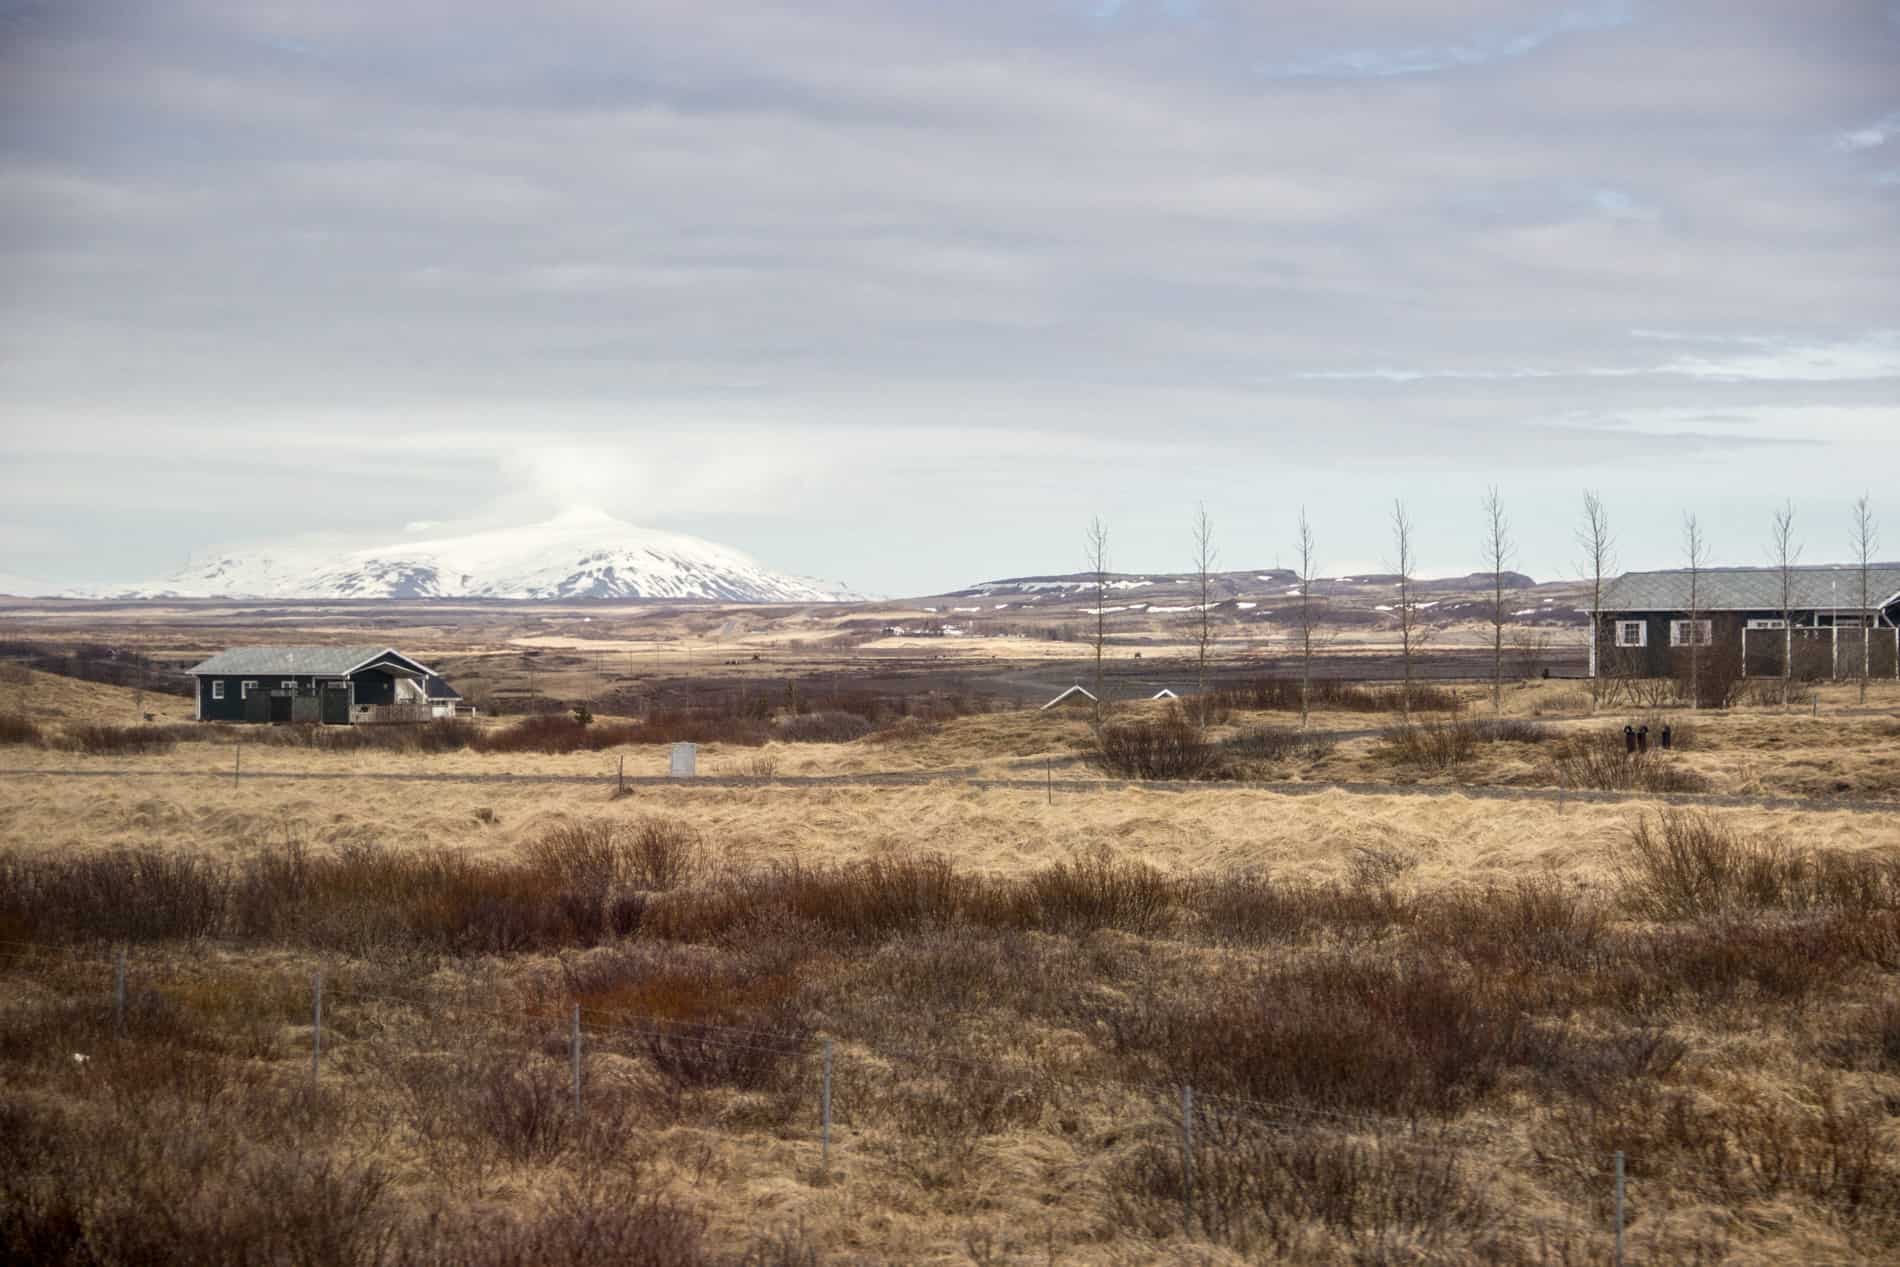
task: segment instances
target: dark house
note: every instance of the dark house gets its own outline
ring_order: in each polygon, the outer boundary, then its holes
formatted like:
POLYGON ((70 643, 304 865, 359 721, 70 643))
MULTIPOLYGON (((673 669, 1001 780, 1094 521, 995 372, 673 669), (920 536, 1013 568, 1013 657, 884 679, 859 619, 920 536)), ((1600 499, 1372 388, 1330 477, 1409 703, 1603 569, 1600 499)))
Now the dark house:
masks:
POLYGON ((196 682, 197 718, 204 721, 239 722, 300 722, 334 724, 426 721, 439 714, 435 698, 446 704, 452 717, 459 697, 432 669, 390 648, 374 646, 253 646, 229 649, 189 669, 196 682), (440 684, 438 697, 429 688, 432 681, 440 684))
POLYGON ((1628 573, 1606 584, 1599 610, 1592 615, 1591 674, 1604 677, 1662 677, 1679 675, 1692 642, 1707 650, 1704 658, 1731 663, 1739 676, 1780 677, 1791 660, 1795 676, 1806 678, 1855 678, 1865 669, 1874 677, 1900 677, 1900 565, 1884 564, 1869 567, 1867 605, 1861 606, 1861 577, 1856 565, 1795 567, 1785 614, 1780 570, 1776 568, 1709 568, 1696 573, 1692 603, 1690 573, 1681 570, 1628 573))

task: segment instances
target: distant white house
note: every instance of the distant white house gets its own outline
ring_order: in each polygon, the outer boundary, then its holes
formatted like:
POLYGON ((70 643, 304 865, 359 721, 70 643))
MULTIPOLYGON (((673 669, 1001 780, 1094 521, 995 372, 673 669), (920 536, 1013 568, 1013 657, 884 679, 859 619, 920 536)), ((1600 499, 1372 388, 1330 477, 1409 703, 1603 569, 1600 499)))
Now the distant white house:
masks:
POLYGON ((1046 711, 1068 702, 1079 702, 1086 701, 1091 704, 1096 702, 1096 697, 1090 692, 1078 684, 1067 689, 1042 706, 1038 711, 1046 711))

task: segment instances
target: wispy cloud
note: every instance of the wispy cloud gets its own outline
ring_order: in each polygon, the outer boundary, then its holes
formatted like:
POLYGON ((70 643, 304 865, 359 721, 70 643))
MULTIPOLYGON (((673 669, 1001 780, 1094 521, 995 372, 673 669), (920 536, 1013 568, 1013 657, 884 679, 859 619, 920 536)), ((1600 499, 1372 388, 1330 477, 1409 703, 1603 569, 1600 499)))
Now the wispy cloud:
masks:
POLYGON ((1460 41, 1398 48, 1369 47, 1314 54, 1260 68, 1270 78, 1382 78, 1423 74, 1476 66, 1525 56, 1564 36, 1621 27, 1634 20, 1627 3, 1614 2, 1593 7, 1566 11, 1529 28, 1476 34, 1460 41))
POLYGON ((1730 354, 1683 355, 1658 363, 1624 366, 1433 368, 1375 367, 1305 371, 1291 376, 1302 381, 1429 382, 1502 382, 1571 378, 1631 378, 1653 376, 1736 382, 1843 383, 1900 379, 1900 330, 1875 331, 1859 337, 1828 341, 1802 341, 1764 336, 1709 336, 1645 329, 1630 332, 1639 338, 1735 348, 1730 354))
POLYGON ((1858 152, 1882 147, 1900 133, 1900 111, 1895 111, 1867 125, 1840 133, 1835 139, 1835 148, 1845 152, 1858 152))

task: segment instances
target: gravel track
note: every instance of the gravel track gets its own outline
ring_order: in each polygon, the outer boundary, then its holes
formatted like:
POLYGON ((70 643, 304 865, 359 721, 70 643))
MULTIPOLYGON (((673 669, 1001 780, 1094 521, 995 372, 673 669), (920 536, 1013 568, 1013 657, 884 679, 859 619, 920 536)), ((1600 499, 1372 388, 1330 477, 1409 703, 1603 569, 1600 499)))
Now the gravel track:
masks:
MULTIPOLYGON (((660 775, 625 776, 628 787, 695 786, 752 788, 913 787, 948 782, 971 788, 1078 793, 1110 792, 1134 788, 1176 793, 1225 790, 1250 790, 1302 796, 1334 792, 1365 796, 1459 797, 1501 801, 1604 804, 1662 804, 1715 808, 1749 808, 1815 813, 1900 814, 1900 802, 1702 793, 1656 793, 1460 785, 1338 781, 1193 782, 1098 779, 979 776, 971 766, 927 771, 762 777, 706 774, 689 780, 660 775)), ((596 786, 614 785, 616 775, 408 772, 245 771, 241 779, 302 782, 351 781, 596 786)), ((0 769, 0 778, 159 779, 230 779, 230 770, 0 769)))

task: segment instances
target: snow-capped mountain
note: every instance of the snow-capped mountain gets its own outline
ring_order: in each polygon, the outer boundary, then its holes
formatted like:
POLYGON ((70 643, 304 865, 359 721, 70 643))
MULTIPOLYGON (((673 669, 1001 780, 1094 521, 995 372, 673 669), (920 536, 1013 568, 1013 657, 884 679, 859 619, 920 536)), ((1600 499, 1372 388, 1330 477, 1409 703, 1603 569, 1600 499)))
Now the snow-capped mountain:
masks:
POLYGON ((514 599, 683 598, 746 602, 821 602, 857 598, 843 587, 773 571, 745 553, 701 539, 632 525, 597 510, 576 508, 543 523, 426 541, 413 541, 321 556, 303 550, 215 551, 163 581, 96 591, 98 597, 240 597, 294 599, 343 599, 457 597, 514 599))

